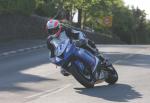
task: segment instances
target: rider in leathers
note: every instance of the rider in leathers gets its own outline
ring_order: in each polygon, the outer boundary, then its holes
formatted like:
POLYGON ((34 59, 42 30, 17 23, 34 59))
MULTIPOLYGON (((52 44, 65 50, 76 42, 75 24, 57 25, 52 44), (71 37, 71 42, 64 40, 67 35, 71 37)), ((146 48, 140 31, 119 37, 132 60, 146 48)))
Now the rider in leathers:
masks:
MULTIPOLYGON (((55 64, 57 65, 57 63, 59 60, 59 56, 61 56, 63 52, 60 52, 58 49, 59 46, 63 47, 62 44, 64 44, 65 41, 70 40, 76 40, 77 42, 76 41, 76 46, 82 46, 90 50, 89 51, 94 54, 98 54, 98 49, 96 49, 96 47, 94 43, 86 38, 84 33, 80 31, 74 30, 70 28, 66 27, 59 22, 58 20, 50 19, 51 20, 47 21, 46 28, 49 35, 47 39, 47 46, 50 51, 50 61, 55 64), (93 48, 91 49, 86 47, 86 44, 88 44, 93 48)), ((98 69, 98 65, 100 64, 100 59, 98 59, 95 55, 95 60, 93 61, 92 59, 84 57, 85 56, 81 56, 83 55, 79 53, 78 52, 76 56, 81 58, 85 60, 86 62, 92 64, 90 65, 91 67, 93 72, 98 69)), ((66 67, 63 64, 61 71, 61 72, 64 76, 68 76, 70 74, 64 69, 62 69, 66 67)), ((66 62, 65 64, 67 64, 66 62)))

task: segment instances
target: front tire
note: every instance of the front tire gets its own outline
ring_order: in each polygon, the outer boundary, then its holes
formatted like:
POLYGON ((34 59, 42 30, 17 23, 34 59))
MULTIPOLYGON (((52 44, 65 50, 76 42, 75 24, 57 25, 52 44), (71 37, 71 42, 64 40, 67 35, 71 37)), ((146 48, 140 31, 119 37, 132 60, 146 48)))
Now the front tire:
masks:
POLYGON ((89 74, 90 77, 88 78, 84 76, 84 75, 74 63, 73 63, 70 69, 71 74, 72 74, 77 81, 85 87, 88 88, 93 88, 95 83, 92 78, 92 75, 89 74))
POLYGON ((111 65, 112 66, 108 66, 106 69, 108 73, 108 76, 106 80, 104 81, 111 85, 114 84, 118 81, 118 74, 114 67, 111 65))

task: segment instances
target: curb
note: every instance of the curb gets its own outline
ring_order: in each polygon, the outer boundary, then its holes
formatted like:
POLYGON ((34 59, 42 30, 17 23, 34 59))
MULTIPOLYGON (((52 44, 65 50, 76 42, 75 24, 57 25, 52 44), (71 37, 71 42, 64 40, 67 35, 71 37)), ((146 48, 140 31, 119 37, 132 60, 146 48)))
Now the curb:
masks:
POLYGON ((42 48, 46 47, 46 44, 42 44, 40 45, 34 46, 30 48, 25 48, 12 51, 5 52, 0 54, 0 57, 4 56, 8 56, 9 55, 23 52, 28 51, 29 51, 42 48))

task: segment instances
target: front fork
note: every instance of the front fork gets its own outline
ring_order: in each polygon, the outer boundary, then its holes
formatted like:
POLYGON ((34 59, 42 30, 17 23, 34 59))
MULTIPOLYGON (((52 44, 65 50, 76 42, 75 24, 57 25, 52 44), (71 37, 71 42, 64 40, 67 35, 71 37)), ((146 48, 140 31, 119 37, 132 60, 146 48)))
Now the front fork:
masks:
MULTIPOLYGON (((101 68, 97 71, 97 75, 96 73, 94 74, 98 76, 94 76, 99 78, 95 78, 97 84, 98 83, 99 83, 106 80, 108 77, 108 69, 107 71, 108 67, 112 66, 112 65, 109 61, 108 59, 105 59, 102 55, 101 59, 102 57, 101 62, 101 64, 99 68, 101 68)), ((100 57, 99 58, 100 60, 100 57)))

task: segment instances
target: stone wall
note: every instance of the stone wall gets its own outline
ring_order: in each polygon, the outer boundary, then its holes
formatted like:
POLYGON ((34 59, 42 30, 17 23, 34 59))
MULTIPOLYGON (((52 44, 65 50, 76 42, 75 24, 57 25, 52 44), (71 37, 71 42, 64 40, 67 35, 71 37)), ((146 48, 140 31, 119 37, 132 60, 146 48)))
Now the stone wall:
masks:
POLYGON ((17 39, 17 38, 26 39, 38 38, 42 38, 46 37, 45 28, 46 20, 44 19, 39 18, 41 19, 38 18, 40 17, 32 16, 17 15, 15 14, 16 15, 12 14, 14 15, 7 14, 0 14, 0 40, 17 39))
MULTIPOLYGON (((45 27, 47 20, 47 18, 42 17, 34 15, 30 16, 21 15, 13 14, 0 14, 0 41, 4 41, 18 39, 46 39, 47 35, 46 30, 45 32, 45 27)), ((108 43, 111 44, 111 43, 116 44, 122 44, 123 42, 116 38, 110 38, 106 36, 100 34, 94 33, 86 32, 87 37, 88 37, 97 43, 108 44, 108 43)))

